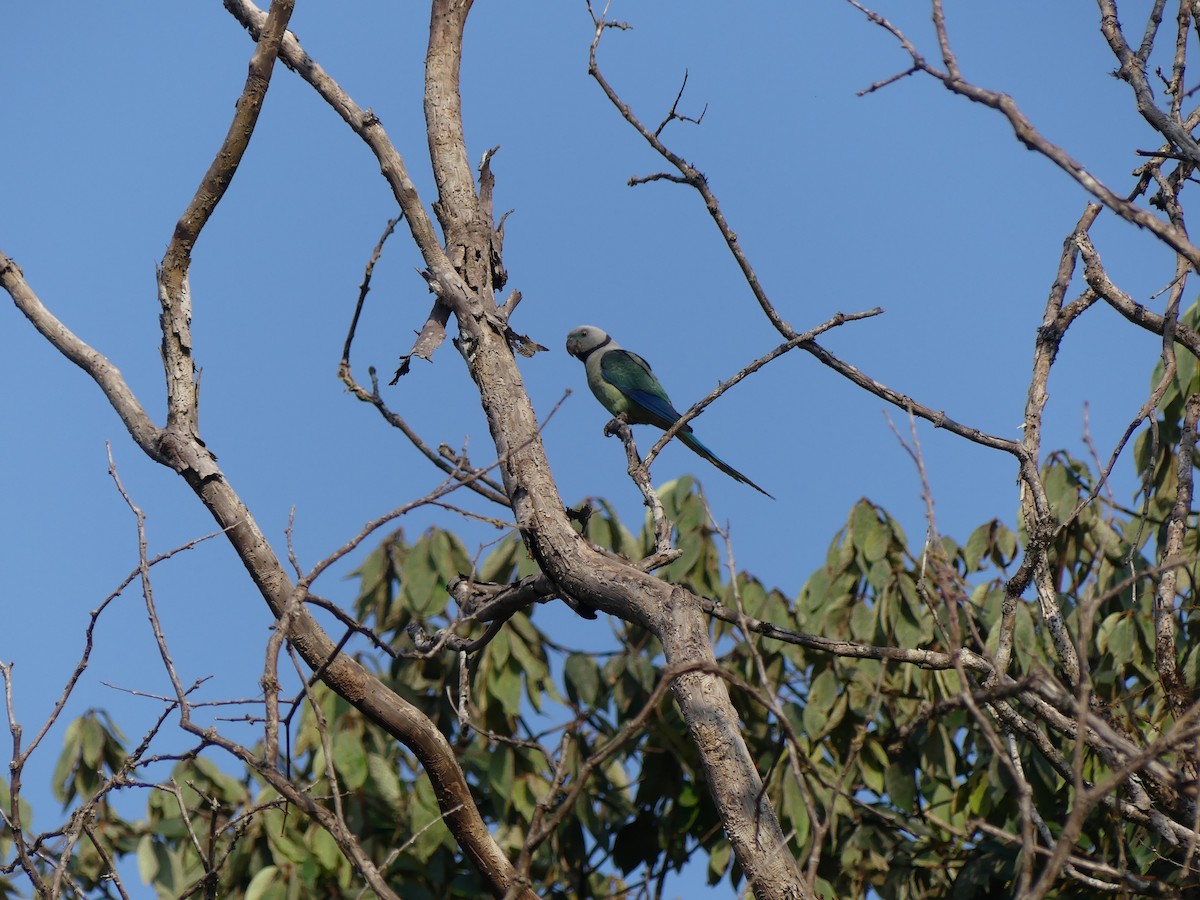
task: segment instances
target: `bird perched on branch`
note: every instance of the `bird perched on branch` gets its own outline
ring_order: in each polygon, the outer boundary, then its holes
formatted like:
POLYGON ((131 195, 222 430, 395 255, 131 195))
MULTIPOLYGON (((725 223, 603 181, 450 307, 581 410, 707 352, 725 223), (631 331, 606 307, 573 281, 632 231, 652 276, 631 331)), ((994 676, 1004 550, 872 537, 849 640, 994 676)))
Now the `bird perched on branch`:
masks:
MULTIPOLYGON (((667 431, 681 417, 648 364, 642 357, 620 347, 606 332, 594 326, 580 326, 569 333, 566 344, 567 351, 584 363, 588 385, 601 404, 615 416, 623 416, 631 424, 650 424, 667 431)), ((718 457, 695 436, 690 425, 685 424, 677 436, 691 450, 731 477, 774 499, 770 494, 718 457)))

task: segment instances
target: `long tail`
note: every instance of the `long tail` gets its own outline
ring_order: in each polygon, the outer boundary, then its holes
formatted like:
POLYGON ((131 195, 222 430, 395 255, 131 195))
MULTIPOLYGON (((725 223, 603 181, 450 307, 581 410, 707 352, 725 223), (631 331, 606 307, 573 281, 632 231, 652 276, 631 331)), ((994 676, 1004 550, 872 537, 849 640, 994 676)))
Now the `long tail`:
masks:
POLYGON ((718 457, 690 432, 681 432, 676 435, 691 450, 734 479, 749 486, 773 500, 775 499, 772 495, 760 487, 743 474, 726 463, 718 457))

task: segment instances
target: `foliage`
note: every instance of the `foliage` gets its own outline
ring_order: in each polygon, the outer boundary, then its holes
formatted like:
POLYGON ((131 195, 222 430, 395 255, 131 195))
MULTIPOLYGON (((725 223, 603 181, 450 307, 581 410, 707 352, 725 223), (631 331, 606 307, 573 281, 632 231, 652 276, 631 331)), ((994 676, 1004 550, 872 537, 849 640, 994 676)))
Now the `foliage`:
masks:
MULTIPOLYGON (((712 633, 772 803, 798 854, 817 854, 818 889, 827 896, 972 897, 1012 889, 1021 820, 1017 764, 1037 810, 1069 809, 1076 790, 1032 740, 1010 761, 993 720, 963 698, 980 686, 965 670, 929 669, 884 658, 850 658, 756 635, 717 618, 712 633)), ((363 657, 450 735, 479 804, 505 852, 517 856, 541 802, 553 802, 556 759, 570 787, 582 764, 643 710, 662 674, 663 662, 653 638, 634 626, 617 622, 617 650, 597 657, 551 641, 535 624, 536 609, 518 613, 468 664, 470 725, 461 724, 459 654, 417 654, 407 626, 455 628, 446 584, 472 567, 466 549, 450 532, 431 530, 411 542, 398 530, 370 553, 359 569, 358 615, 393 652, 363 657)), ((863 646, 994 651, 1006 582, 1018 558, 1019 536, 996 520, 980 525, 962 543, 934 535, 914 546, 886 510, 860 500, 794 602, 747 574, 722 578, 722 549, 700 493, 686 477, 661 489, 682 556, 661 574, 748 618, 863 646)), ((706 856, 710 881, 739 876, 695 753, 672 701, 658 702, 637 732, 597 769, 563 825, 537 850, 532 873, 548 897, 604 897, 706 856)), ((252 772, 230 777, 203 755, 177 762, 167 785, 151 794, 146 818, 130 823, 102 804, 96 831, 109 854, 136 854, 140 874, 167 898, 204 876, 193 836, 205 837, 204 853, 219 861, 219 894, 252 899, 357 895, 353 871, 327 832, 289 809, 252 772)), ((1170 714, 1154 667, 1152 621, 1145 613, 1144 593, 1153 589, 1154 525, 1171 490, 1164 441, 1152 467, 1143 442, 1136 457, 1156 481, 1143 516, 1102 503, 1087 465, 1060 452, 1048 460, 1041 474, 1062 529, 1052 554, 1070 632, 1095 636, 1084 643, 1095 696, 1115 728, 1146 742, 1168 728, 1170 714)), ((478 896, 486 889, 442 825, 430 785, 412 756, 373 728, 345 701, 319 686, 299 719, 291 747, 293 778, 326 803, 335 789, 364 848, 407 897, 478 896)), ((1150 830, 1095 807, 1076 842, 1078 854, 1098 860, 1122 860, 1149 880, 1173 882, 1177 851, 1150 830)), ((54 781, 63 802, 88 796, 128 755, 120 734, 102 713, 89 713, 70 726, 54 781)), ((1014 674, 1054 670, 1056 657, 1033 604, 1017 604, 1014 674)), ((649 523, 634 537, 605 502, 596 501, 585 528, 589 540, 636 558, 653 549, 649 523)), ((537 570, 514 535, 507 537, 475 565, 477 581, 510 582, 537 570)), ((103 897, 104 861, 86 847, 72 860, 72 877, 103 897)), ((1200 665, 1197 617, 1187 614, 1181 659, 1189 689, 1195 690, 1200 665)), ((1093 783, 1106 775, 1105 761, 1091 752, 1082 755, 1082 775, 1093 783)), ((1091 896, 1067 881, 1055 896, 1091 896)), ((1163 408, 1177 410, 1178 379, 1163 408)))

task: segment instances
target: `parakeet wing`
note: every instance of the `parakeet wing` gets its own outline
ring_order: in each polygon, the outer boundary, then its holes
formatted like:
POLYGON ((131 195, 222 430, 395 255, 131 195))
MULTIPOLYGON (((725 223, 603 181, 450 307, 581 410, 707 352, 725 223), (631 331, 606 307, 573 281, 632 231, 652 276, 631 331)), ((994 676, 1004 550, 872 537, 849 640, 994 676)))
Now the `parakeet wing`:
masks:
MULTIPOLYGON (((652 424, 665 430, 671 426, 681 415, 673 406, 665 391, 644 359, 638 355, 622 349, 607 352, 601 360, 601 373, 607 382, 615 387, 639 408, 640 416, 631 418, 631 422, 644 418, 645 424, 652 424)), ((689 425, 683 431, 691 431, 689 425)))

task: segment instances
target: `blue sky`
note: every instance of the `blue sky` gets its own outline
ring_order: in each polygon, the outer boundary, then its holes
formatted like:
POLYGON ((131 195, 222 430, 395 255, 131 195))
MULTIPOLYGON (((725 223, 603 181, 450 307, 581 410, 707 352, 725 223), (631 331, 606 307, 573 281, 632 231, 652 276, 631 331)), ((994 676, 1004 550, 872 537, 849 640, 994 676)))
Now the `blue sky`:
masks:
MULTIPOLYGON (((646 121, 660 122, 688 71, 681 111, 705 120, 666 129, 668 143, 705 173, 780 314, 800 330, 840 312, 885 306, 887 315, 836 329, 822 343, 878 380, 964 422, 1008 438, 1019 434, 1033 340, 1064 239, 1087 197, 1049 162, 1021 148, 1002 119, 914 76, 864 98, 855 92, 908 66, 896 43, 844 2, 786 4, 615 3, 611 14, 636 28, 604 36, 599 59, 611 83, 646 121)), ((592 27, 583 3, 478 3, 469 23, 462 92, 472 158, 498 143, 496 208, 507 210, 506 267, 524 298, 513 325, 552 350, 520 364, 536 409, 545 416, 569 388, 572 392, 543 434, 564 500, 605 496, 631 525, 643 515, 618 443, 600 433, 606 418, 562 344, 573 325, 597 324, 649 361, 681 409, 778 343, 695 194, 664 182, 629 189, 626 180, 665 168, 585 74, 592 27)), ((364 264, 395 204, 366 148, 296 75, 280 69, 235 184, 197 245, 192 273, 196 357, 203 368, 201 429, 229 477, 279 548, 293 506, 298 557, 313 564, 375 516, 429 491, 441 478, 405 440, 343 390, 335 371, 364 264)), ((118 366, 157 420, 164 409, 153 269, 227 127, 253 45, 218 3, 137 3, 55 8, 19 4, 6 12, 6 52, 0 59, 8 126, 0 150, 0 247, 16 259, 45 304, 118 366)), ((163 551, 213 529, 188 489, 137 451, 93 384, 55 354, 11 307, 0 337, 1 415, 6 431, 0 490, 8 513, 1 548, 6 611, 0 659, 16 662, 15 709, 29 730, 41 719, 77 660, 88 613, 136 564, 133 520, 106 475, 105 440, 134 499, 147 511, 151 552, 163 551)), ((740 567, 796 594, 861 496, 888 507, 916 542, 924 532, 919 479, 884 417, 904 418, 800 353, 791 353, 737 387, 692 424, 708 445, 779 498, 771 503, 674 444, 655 463, 656 481, 697 473, 719 520, 730 525, 740 567)), ((967 78, 1013 95, 1031 120, 1121 194, 1130 187, 1134 148, 1158 146, 1117 79, 1091 7, 1033 1, 960 3, 948 11, 951 33, 967 78)), ((310 53, 387 127, 427 204, 434 200, 420 114, 426 13, 415 4, 299 4, 292 25, 310 53)), ((212 673, 208 697, 254 696, 270 617, 227 546, 215 540, 155 571, 160 614, 184 681, 212 673)), ((1131 332, 1108 308, 1096 308, 1072 327, 1052 379, 1045 446, 1080 453, 1086 403, 1092 436, 1104 457, 1143 401, 1160 342, 1131 332)), ((1015 470, 1009 459, 923 425, 920 434, 943 532, 961 538, 993 516, 1015 525, 1015 470)), ((167 687, 138 595, 131 591, 101 620, 94 662, 69 711, 107 706, 132 738, 157 711, 100 683, 159 693, 167 687)), ((470 379, 449 343, 385 395, 429 443, 468 447, 475 462, 490 462, 488 433, 470 379)), ((412 244, 398 231, 380 261, 353 358, 360 379, 370 364, 390 374, 430 305, 412 244)), ((1114 279, 1142 302, 1170 279, 1169 256, 1134 228, 1105 215, 1092 233, 1114 279)), ((549 606, 536 612, 542 626, 603 647, 610 630, 549 606)), ((878 7, 933 56, 927 10, 894 1, 878 7)), ((352 560, 318 585, 325 594, 350 603, 352 560)), ((451 514, 430 510, 400 523, 413 536, 430 525, 460 528, 451 514)), ((26 781, 46 781, 62 736, 54 735, 26 781)), ((461 529, 470 548, 496 536, 475 524, 461 529)), ((1118 497, 1130 496, 1132 464, 1118 464, 1118 497)))

